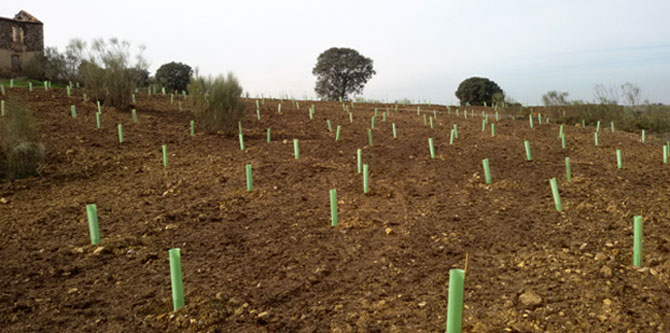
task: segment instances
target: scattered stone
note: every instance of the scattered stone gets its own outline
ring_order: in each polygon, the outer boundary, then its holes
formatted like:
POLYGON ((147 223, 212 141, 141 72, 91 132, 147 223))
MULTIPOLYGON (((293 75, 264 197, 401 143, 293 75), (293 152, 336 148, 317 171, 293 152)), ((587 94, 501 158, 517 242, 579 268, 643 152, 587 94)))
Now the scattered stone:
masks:
POLYGON ((4 204, 8 204, 9 202, 9 200, 3 197, 1 198, 0 199, 0 203, 4 204))
POLYGON ((542 298, 534 292, 532 291, 526 291, 526 292, 522 294, 519 296, 519 300, 523 305, 528 306, 534 306, 538 305, 542 303, 542 298))
POLYGON ((604 253, 600 252, 598 252, 597 254, 596 252, 594 259, 600 261, 600 260, 604 260, 606 259, 606 255, 604 253))
POLYGON ((78 289, 76 288, 69 288, 67 292, 69 294, 73 294, 78 292, 78 289))
POLYGON ((425 307, 427 303, 424 301, 419 303, 418 302, 418 307, 421 308, 425 307))
POLYGON ((101 247, 97 247, 93 252, 93 255, 98 255, 109 252, 104 246, 99 246, 101 247))
POLYGON ((76 254, 80 254, 84 253, 84 248, 82 247, 76 247, 71 250, 71 253, 76 254))
POLYGON ((603 266, 600 270, 599 272, 602 277, 607 278, 611 277, 612 275, 612 269, 607 266, 603 266))
POLYGON ((610 306, 612 304, 612 300, 606 298, 606 299, 603 300, 603 304, 607 306, 610 306))
POLYGON ((385 231, 387 235, 389 235, 393 232, 391 228, 386 228, 385 231))
POLYGON ((266 311, 262 312, 258 314, 258 318, 263 318, 268 316, 270 314, 266 311))
POLYGON ((377 302, 373 305, 374 308, 378 310, 384 308, 386 306, 386 302, 385 300, 381 300, 377 302))

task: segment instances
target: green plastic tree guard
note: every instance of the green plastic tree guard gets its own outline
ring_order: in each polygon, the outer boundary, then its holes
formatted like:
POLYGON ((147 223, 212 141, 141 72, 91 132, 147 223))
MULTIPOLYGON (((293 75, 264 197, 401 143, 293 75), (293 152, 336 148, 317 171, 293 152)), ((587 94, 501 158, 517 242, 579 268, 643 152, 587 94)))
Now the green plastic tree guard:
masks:
POLYGON ((446 329, 446 333, 461 333, 462 327, 463 295, 464 293, 464 287, 465 271, 461 269, 451 269, 449 273, 449 282, 446 329))
POLYGON ((96 204, 88 204, 86 207, 87 216, 89 227, 91 242, 91 244, 96 245, 100 243, 100 237, 98 223, 97 207, 96 204))
POLYGON ((171 283, 172 291, 173 307, 173 311, 177 311, 178 309, 184 307, 185 303, 184 298, 183 286, 182 273, 181 263, 180 248, 174 248, 169 250, 170 267, 171 283))
POLYGON ((633 258, 633 267, 639 267, 642 265, 643 249, 643 221, 642 216, 634 216, 634 235, 633 258))

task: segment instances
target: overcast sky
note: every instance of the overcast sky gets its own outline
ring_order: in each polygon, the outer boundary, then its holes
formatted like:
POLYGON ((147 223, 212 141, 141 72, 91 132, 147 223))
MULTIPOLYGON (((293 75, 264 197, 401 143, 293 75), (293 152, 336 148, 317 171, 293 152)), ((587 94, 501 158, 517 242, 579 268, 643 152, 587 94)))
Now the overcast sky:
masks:
POLYGON ((84 1, 23 0, 0 2, 0 16, 11 17, 23 8, 45 23, 45 44, 63 50, 70 38, 93 39, 115 37, 146 46, 145 57, 150 61, 152 73, 163 63, 176 61, 199 67, 202 74, 215 74, 233 71, 250 94, 290 94, 297 98, 314 95, 315 78, 311 73, 319 54, 330 47, 350 47, 373 59, 377 74, 366 85, 363 97, 392 100, 406 98, 444 103, 457 101, 454 92, 461 81, 472 76, 488 77, 498 83, 508 95, 518 101, 531 104, 540 103, 542 94, 550 90, 568 91, 572 99, 593 100, 593 84, 618 85, 628 81, 640 86, 644 100, 670 104, 670 0, 560 0, 551 2, 534 0, 443 1, 369 1, 359 0, 317 1, 140 1, 84 1))

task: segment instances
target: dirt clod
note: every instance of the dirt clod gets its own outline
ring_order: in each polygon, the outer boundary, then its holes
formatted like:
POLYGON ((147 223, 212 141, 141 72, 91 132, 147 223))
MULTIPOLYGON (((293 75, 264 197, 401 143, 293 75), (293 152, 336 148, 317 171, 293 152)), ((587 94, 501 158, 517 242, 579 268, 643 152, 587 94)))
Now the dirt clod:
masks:
POLYGON ((525 306, 536 306, 541 304, 542 302, 542 298, 533 291, 531 290, 530 290, 525 292, 519 296, 519 302, 525 306))

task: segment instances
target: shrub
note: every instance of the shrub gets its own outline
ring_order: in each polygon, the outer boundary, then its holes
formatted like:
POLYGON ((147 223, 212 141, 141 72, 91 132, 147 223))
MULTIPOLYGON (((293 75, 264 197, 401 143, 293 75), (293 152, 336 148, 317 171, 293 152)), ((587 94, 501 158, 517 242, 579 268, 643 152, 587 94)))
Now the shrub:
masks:
POLYGON ((485 101, 489 105, 493 105, 494 102, 499 102, 504 100, 504 92, 496 83, 486 78, 475 77, 471 77, 462 82, 455 93, 456 97, 459 98, 461 105, 483 105, 485 101))
POLYGON ((658 134, 670 131, 670 108, 666 106, 644 105, 635 107, 636 108, 610 104, 574 104, 569 106, 545 108, 545 114, 559 123, 576 124, 581 124, 582 119, 588 125, 592 125, 601 120, 601 126, 609 126, 609 122, 614 122, 616 129, 632 132, 637 132, 642 129, 658 134))
POLYGON ((215 78, 198 76, 197 72, 188 87, 189 95, 189 100, 195 116, 199 123, 203 125, 208 131, 215 132, 221 132, 228 135, 233 134, 237 128, 238 122, 242 120, 244 113, 244 105, 240 98, 243 90, 237 79, 231 72, 226 75, 228 76, 220 75, 215 78))
POLYGON ((185 64, 172 62, 163 65, 156 71, 155 80, 169 91, 176 91, 180 92, 187 89, 187 86, 193 73, 193 71, 191 67, 185 64))
POLYGON ((21 68, 22 75, 30 79, 40 80, 45 80, 46 76, 45 75, 46 59, 45 55, 40 53, 35 55, 25 64, 21 68))
POLYGON ((72 40, 68 46, 68 55, 81 60, 78 69, 78 80, 83 83, 88 94, 95 100, 99 100, 118 109, 129 109, 131 102, 131 96, 137 87, 141 85, 148 66, 141 54, 142 47, 133 64, 131 60, 130 43, 113 38, 106 41, 96 38, 88 48, 86 43, 79 40, 72 40))
POLYGON ((45 150, 43 145, 38 142, 36 123, 31 111, 14 102, 6 102, 6 115, 0 119, 0 136, 2 143, 2 162, 0 169, 4 175, 4 178, 11 180, 36 175, 39 163, 43 161, 45 156, 45 150))
POLYGON ((561 92, 554 90, 548 92, 542 96, 543 104, 546 106, 557 106, 568 105, 570 102, 567 101, 567 96, 570 94, 567 92, 561 92))
POLYGON ((136 88, 145 88, 149 85, 150 81, 150 74, 148 70, 141 68, 131 68, 129 69, 128 69, 134 80, 136 85, 136 88))
POLYGON ((46 47, 43 53, 35 55, 28 63, 23 66, 22 71, 25 76, 31 79, 40 80, 46 80, 59 83, 66 83, 69 81, 76 81, 76 73, 71 70, 73 66, 70 62, 72 62, 76 59, 70 58, 65 54, 58 52, 57 48, 53 47, 46 47))

